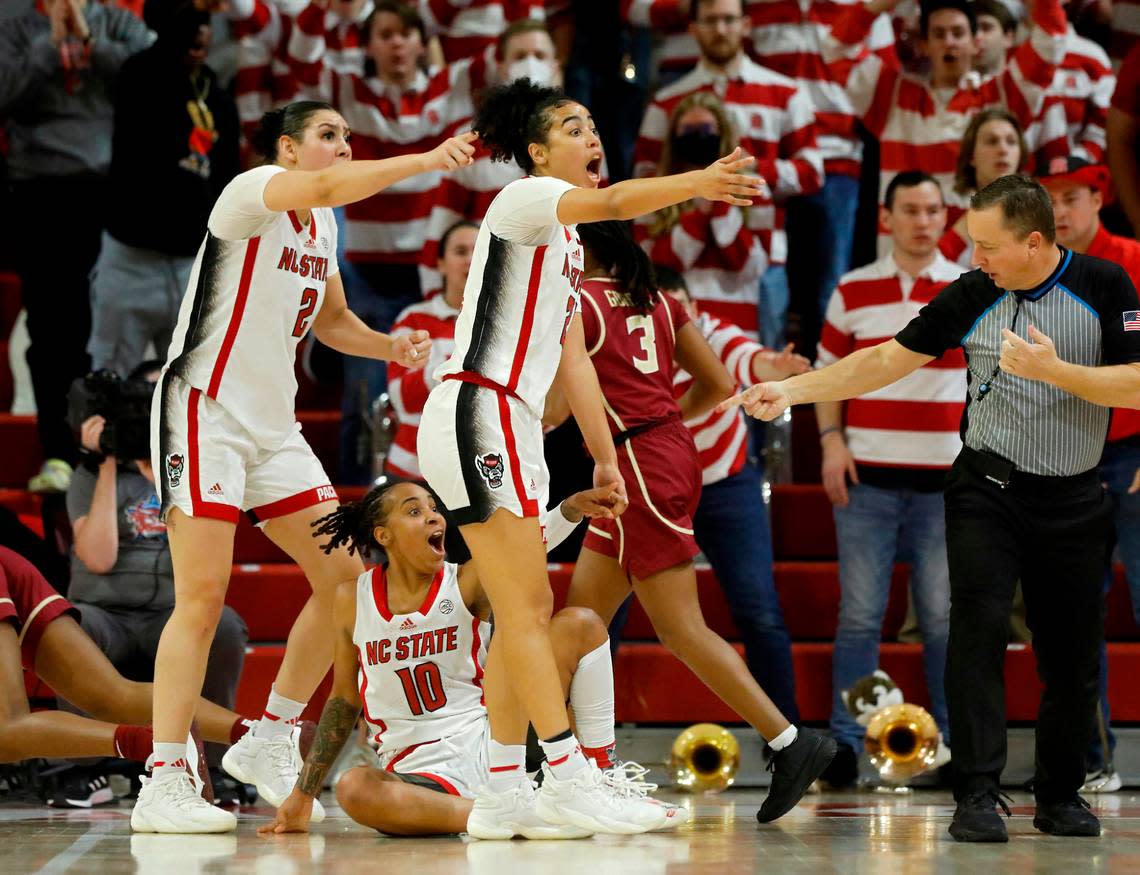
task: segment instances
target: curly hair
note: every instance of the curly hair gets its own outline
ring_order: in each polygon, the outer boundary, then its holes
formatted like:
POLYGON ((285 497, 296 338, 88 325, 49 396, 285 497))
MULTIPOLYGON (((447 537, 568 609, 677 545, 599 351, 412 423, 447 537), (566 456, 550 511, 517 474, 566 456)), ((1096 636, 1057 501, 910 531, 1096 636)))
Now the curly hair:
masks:
POLYGON ((374 536, 374 529, 386 522, 389 509, 385 504, 386 497, 393 488, 408 481, 394 478, 375 486, 359 501, 342 504, 334 511, 311 523, 314 538, 330 536, 327 542, 319 546, 326 555, 346 544, 350 555, 364 556, 375 551, 383 551, 374 536))
POLYGON ((535 166, 527 148, 532 143, 546 144, 551 124, 550 111, 573 102, 561 89, 537 85, 526 77, 491 89, 486 93, 478 110, 473 125, 481 140, 490 150, 492 160, 506 163, 513 159, 524 172, 531 173, 535 166))

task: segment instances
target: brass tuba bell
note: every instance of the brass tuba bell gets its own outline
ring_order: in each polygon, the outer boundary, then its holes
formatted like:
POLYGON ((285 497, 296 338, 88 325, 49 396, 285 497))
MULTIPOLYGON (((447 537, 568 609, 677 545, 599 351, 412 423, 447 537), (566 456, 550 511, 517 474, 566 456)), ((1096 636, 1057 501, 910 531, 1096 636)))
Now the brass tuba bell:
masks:
POLYGON ((711 793, 720 792, 733 784, 739 765, 740 753, 739 743, 729 731, 720 725, 709 723, 700 723, 692 726, 682 732, 673 743, 668 767, 678 788, 697 793, 711 793))
POLYGON ((940 732, 932 716, 920 706, 905 703, 887 706, 874 713, 867 726, 865 745, 872 764, 884 782, 901 784, 933 767, 939 750, 940 732))

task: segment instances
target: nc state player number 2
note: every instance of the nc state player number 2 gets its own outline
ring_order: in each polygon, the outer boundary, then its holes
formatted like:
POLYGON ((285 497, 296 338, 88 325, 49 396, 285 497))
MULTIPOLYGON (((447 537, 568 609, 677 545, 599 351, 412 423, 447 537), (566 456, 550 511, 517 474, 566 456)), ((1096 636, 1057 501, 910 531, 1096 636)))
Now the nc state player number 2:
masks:
POLYGON ((300 306, 292 333, 293 338, 302 338, 309 328, 309 320, 315 310, 318 298, 318 294, 316 288, 305 288, 302 294, 300 306))

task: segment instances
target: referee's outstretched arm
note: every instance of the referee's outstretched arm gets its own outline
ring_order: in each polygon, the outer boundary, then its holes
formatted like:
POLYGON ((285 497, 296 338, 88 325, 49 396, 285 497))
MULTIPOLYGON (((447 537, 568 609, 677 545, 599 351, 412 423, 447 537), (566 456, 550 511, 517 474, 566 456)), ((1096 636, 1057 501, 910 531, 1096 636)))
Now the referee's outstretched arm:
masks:
POLYGON ((894 382, 931 361, 936 357, 909 350, 893 338, 872 347, 857 351, 827 367, 780 381, 758 384, 725 400, 717 408, 718 412, 741 404, 750 416, 767 421, 774 419, 791 405, 824 401, 842 401, 861 396, 894 382))
POLYGON ((1028 330, 1029 340, 1023 339, 1008 329, 1002 331, 1003 339, 999 365, 1002 371, 1027 379, 1046 382, 1092 403, 1110 407, 1140 408, 1140 363, 1134 363, 1093 367, 1078 365, 1059 359, 1052 339, 1031 325, 1028 330))

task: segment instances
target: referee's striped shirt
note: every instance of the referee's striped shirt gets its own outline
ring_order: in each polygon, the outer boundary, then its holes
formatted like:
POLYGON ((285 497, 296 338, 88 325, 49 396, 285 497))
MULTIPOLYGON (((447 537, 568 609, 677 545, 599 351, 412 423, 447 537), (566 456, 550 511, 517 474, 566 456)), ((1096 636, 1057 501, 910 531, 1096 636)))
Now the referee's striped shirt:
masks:
POLYGON ((1061 261, 1052 275, 1036 288, 1011 292, 1000 288, 981 270, 969 272, 950 284, 895 337, 900 344, 913 351, 939 358, 946 349, 962 346, 968 365, 967 406, 963 417, 962 436, 966 447, 999 455, 1027 473, 1052 476, 1078 475, 1096 466, 1102 455, 1111 409, 1088 402, 1050 384, 1009 375, 998 368, 1003 329, 1010 329, 1026 340, 1030 324, 1053 340, 1059 358, 1074 365, 1095 366, 1140 362, 1140 303, 1130 278, 1118 264, 1061 249, 1061 261))

